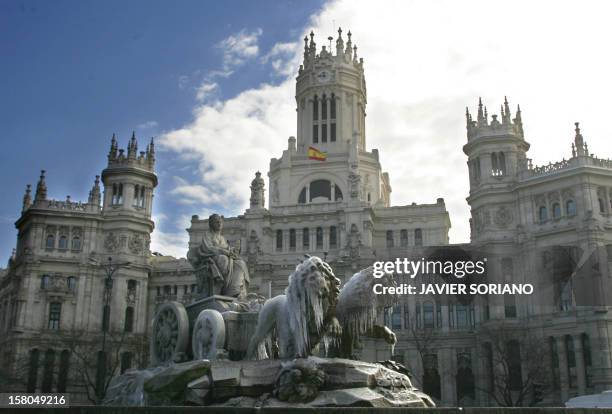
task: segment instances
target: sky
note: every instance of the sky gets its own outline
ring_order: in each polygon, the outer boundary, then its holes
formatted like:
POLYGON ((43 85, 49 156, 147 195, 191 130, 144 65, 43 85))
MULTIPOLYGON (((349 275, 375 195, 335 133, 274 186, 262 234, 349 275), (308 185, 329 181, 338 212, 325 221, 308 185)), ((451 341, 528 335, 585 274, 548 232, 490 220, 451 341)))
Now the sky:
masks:
POLYGON ((295 135, 295 77, 300 62, 304 35, 313 29, 319 46, 340 27, 350 31, 364 61, 368 93, 366 132, 368 149, 378 148, 383 169, 391 174, 392 204, 432 203, 443 196, 451 217, 451 243, 469 241, 468 175, 462 147, 466 142, 465 106, 474 114, 480 95, 490 114, 497 113, 506 95, 514 112, 520 103, 526 139, 532 145, 528 155, 537 166, 571 157, 574 122, 579 121, 590 151, 602 158, 612 158, 612 124, 607 119, 612 94, 609 10, 608 2, 510 1, 226 1, 6 1, 0 1, 0 123, 1 127, 0 180, 4 201, 0 206, 0 263, 6 263, 16 239, 15 220, 19 218, 25 184, 35 185, 41 168, 46 170, 50 198, 85 200, 94 178, 104 167, 112 133, 116 133, 123 148, 134 130, 142 145, 152 137, 156 137, 158 186, 154 200, 155 231, 152 238, 152 250, 179 257, 186 255, 188 221, 194 213, 206 218, 212 211, 234 216, 243 212, 248 204, 250 182, 256 170, 267 173, 270 157, 280 157, 289 136, 295 135))

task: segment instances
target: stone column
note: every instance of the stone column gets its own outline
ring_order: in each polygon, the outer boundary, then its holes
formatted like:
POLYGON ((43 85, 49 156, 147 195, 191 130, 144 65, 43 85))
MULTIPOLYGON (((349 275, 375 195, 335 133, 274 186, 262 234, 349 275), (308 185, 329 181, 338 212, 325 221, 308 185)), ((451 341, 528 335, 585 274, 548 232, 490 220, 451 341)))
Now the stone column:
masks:
POLYGON ((569 395, 569 374, 567 360, 567 355, 564 338, 563 336, 557 336, 555 338, 559 363, 559 374, 561 394, 561 399, 563 403, 568 399, 569 395))
POLYGON ((329 201, 335 201, 335 183, 333 182, 331 182, 331 200, 329 201))
POLYGON ((441 378, 441 393, 442 401, 444 406, 455 406, 457 402, 456 399, 456 385, 454 353, 452 348, 447 348, 439 350, 440 360, 439 371, 441 378))
POLYGON ((310 203, 310 199, 309 184, 307 184, 305 188, 306 188, 306 199, 305 203, 307 204, 310 203))
POLYGON ((574 344, 574 350, 576 365, 576 370, 578 390, 579 395, 584 395, 586 392, 586 379, 584 359, 584 353, 581 335, 577 334, 571 336, 574 344))

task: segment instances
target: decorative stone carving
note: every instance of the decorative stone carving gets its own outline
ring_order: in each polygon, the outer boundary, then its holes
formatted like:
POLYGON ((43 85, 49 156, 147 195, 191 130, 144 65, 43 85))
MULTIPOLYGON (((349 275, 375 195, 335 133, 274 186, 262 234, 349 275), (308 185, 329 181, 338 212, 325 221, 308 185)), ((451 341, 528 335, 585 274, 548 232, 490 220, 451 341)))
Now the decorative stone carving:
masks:
POLYGON ((111 232, 112 233, 108 233, 104 241, 104 246, 105 250, 111 253, 113 253, 119 250, 119 238, 115 234, 111 232))
POLYGON ((134 233, 130 235, 128 242, 128 247, 131 253, 135 254, 139 254, 143 253, 145 246, 145 242, 143 236, 139 234, 135 233, 134 233))
POLYGON ((194 326, 192 334, 192 350, 194 359, 202 359, 213 360, 226 357, 226 353, 223 348, 225 344, 225 325, 224 320, 220 312, 212 309, 207 309, 200 312, 194 326))
POLYGON ((350 196, 352 199, 356 199, 360 198, 360 194, 361 186, 360 187, 361 176, 352 171, 351 172, 348 177, 349 187, 350 196))
POLYGON ((161 305, 156 314, 153 323, 152 333, 150 341, 150 352, 153 365, 160 365, 169 362, 182 359, 187 349, 189 336, 189 323, 186 311, 183 305, 177 302, 168 302, 161 305))
POLYGON ((511 210, 505 206, 501 206, 496 210, 495 215, 494 221, 497 226, 501 228, 506 228, 511 224, 513 220, 513 216, 511 210))
POLYGON ((260 208, 264 208, 265 202, 264 190, 265 184, 263 178, 261 178, 261 174, 258 170, 254 179, 252 180, 250 188, 251 190, 250 204, 250 208, 255 209, 260 208))
POLYGON ((318 368, 314 361, 307 359, 296 359, 283 365, 278 375, 273 395, 281 401, 296 403, 305 403, 313 400, 319 394, 319 388, 325 383, 325 372, 318 368))

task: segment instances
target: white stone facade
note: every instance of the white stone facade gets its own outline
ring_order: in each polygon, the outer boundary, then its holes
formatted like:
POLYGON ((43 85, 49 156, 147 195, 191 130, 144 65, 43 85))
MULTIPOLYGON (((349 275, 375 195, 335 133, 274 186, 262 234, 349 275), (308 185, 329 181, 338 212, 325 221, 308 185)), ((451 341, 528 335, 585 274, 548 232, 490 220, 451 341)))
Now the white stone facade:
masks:
MULTIPOLYGON (((305 38, 304 60, 296 80, 297 132, 279 158, 269 161, 267 204, 264 181, 258 172, 251 185, 250 207, 240 216, 225 218, 224 235, 247 261, 251 276, 250 290, 266 297, 282 293, 292 270, 305 253, 324 257, 343 281, 378 260, 428 257, 444 250, 475 258, 487 257, 488 282, 534 283, 535 293, 530 296, 476 296, 467 305, 450 296, 406 296, 390 311, 386 322, 399 336, 393 357, 409 366, 417 383, 435 396, 441 405, 490 405, 495 403, 485 391, 491 376, 481 330, 497 326, 526 327, 551 348, 551 385, 543 397, 546 404, 559 404, 572 396, 612 388, 611 326, 612 190, 612 162, 591 155, 577 125, 569 159, 537 168, 530 164, 520 110, 513 117, 507 100, 491 121, 481 103, 475 120, 467 113, 467 142, 464 149, 470 174, 471 244, 449 245, 450 220, 442 197, 429 204, 392 206, 389 174, 382 171, 377 149, 367 150, 365 128, 367 98, 363 59, 359 59, 349 32, 344 40, 340 31, 333 51, 322 48, 318 54, 313 35, 305 38), (435 336, 435 345, 422 356, 415 340, 426 331, 435 336), (439 391, 422 384, 425 366, 438 377, 439 391), (476 383, 470 390, 459 389, 468 372, 476 383), (325 153, 324 160, 312 159, 312 148, 325 153)), ((94 339, 101 333, 104 285, 102 271, 90 264, 90 257, 133 262, 115 276, 112 301, 113 323, 124 324, 123 313, 128 306, 135 307, 133 334, 145 334, 157 305, 172 299, 188 304, 195 296, 196 279, 188 261, 150 254, 147 243, 154 224, 150 220, 153 188, 156 184, 153 146, 139 158, 132 140, 126 157, 112 145, 108 168, 101 174, 105 190, 103 205, 97 183, 87 203, 46 200, 44 178, 39 184, 34 202, 26 193, 23 214, 16 224, 19 231, 16 252, 0 284, 0 342, 5 365, 36 348, 41 350, 40 372, 47 341, 59 330, 50 328, 50 303, 61 303, 60 329, 83 329, 94 339), (53 247, 45 247, 48 235, 53 234, 53 247), (58 248, 61 237, 66 237, 67 248, 58 248), (78 248, 69 247, 76 236, 78 248), (50 277, 43 288, 42 275, 50 277)), ((361 358, 380 361, 392 356, 388 346, 365 338, 361 358)), ((207 218, 193 216, 189 230, 189 248, 197 247, 208 228, 207 218)))

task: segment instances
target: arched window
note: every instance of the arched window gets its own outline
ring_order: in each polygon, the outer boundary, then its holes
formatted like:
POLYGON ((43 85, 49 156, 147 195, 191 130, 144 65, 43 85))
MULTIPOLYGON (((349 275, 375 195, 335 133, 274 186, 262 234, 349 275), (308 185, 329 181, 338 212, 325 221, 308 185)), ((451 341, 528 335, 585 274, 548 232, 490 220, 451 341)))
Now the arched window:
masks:
POLYGON ((499 152, 498 155, 498 159, 499 175, 503 175, 502 176, 506 174, 506 169, 505 156, 503 152, 499 152))
POLYGON ((59 249, 67 249, 68 245, 67 236, 63 235, 61 235, 59 239, 58 246, 59 249))
POLYGON ((118 200, 117 204, 123 204, 123 184, 120 183, 118 186, 118 200))
POLYGON ((70 352, 67 350, 63 350, 60 355, 60 362, 58 374, 57 391, 58 393, 62 393, 66 392, 68 376, 69 372, 70 352))
POLYGON ((304 228, 302 234, 302 245, 304 249, 309 249, 310 241, 309 229, 308 228, 304 228))
POLYGON ((49 306, 49 313, 48 328, 54 330, 59 330, 60 326, 61 314, 61 303, 57 302, 52 302, 49 306))
POLYGON ((418 228, 414 230, 415 246, 422 246, 423 244, 423 238, 422 229, 418 228))
POLYGON ((548 220, 547 210, 546 206, 541 206, 540 205, 538 214, 539 222, 542 223, 548 220))
POLYGON ((29 355, 29 359, 28 376, 27 387, 26 389, 28 393, 32 393, 36 392, 37 383, 38 377, 39 351, 38 349, 31 349, 29 355))
POLYGON ((305 204, 306 202, 306 188, 304 187, 301 191, 298 198, 298 204, 305 204))
POLYGON ((103 331, 108 333, 110 321, 110 306, 108 305, 104 305, 103 308, 102 330, 103 331))
POLYGON ((143 184, 140 189, 140 196, 139 203, 139 207, 144 208, 145 204, 145 187, 143 184))
POLYGON ((327 201, 331 200, 331 182, 328 180, 315 180, 310 183, 310 202, 327 201))
POLYGON ((71 291, 75 291, 76 289, 76 277, 72 276, 71 276, 67 278, 67 286, 70 292, 71 291))
POLYGON ((510 390, 517 391, 521 390, 523 386, 521 361, 521 351, 519 342, 515 340, 511 340, 506 343, 506 348, 508 371, 508 387, 510 390))
POLYGON ((406 229, 402 229, 400 232, 400 246, 403 247, 407 247, 408 245, 408 232, 406 229))
POLYGON ((424 328, 429 329, 435 328, 434 327, 434 307, 433 303, 428 301, 423 303, 423 324, 424 328))
POLYGON ((54 247, 54 242, 55 238, 53 234, 48 234, 46 240, 46 248, 49 249, 53 249, 54 247))
POLYGON ((296 230, 294 229, 290 229, 289 232, 289 248, 291 251, 295 251, 296 247, 296 230))
POLYGON ((566 212, 567 216, 574 216, 576 213, 576 205, 574 201, 575 200, 568 200, 566 203, 566 212))
POLYGON ((283 237, 282 230, 277 230, 276 233, 276 249, 278 250, 282 250, 283 246, 283 237))
POLYGON ((492 154, 491 152, 491 161, 492 175, 498 175, 497 173, 499 168, 498 163, 497 153, 493 152, 492 154))
POLYGON ((72 245, 72 250, 80 250, 81 248, 81 240, 79 236, 73 236, 72 239, 71 243, 72 245))
POLYGON ((605 204, 603 199, 601 198, 598 199, 600 213, 605 213, 605 204))
POLYGON ((337 185, 335 185, 334 196, 335 194, 335 201, 342 201, 343 199, 343 195, 341 190, 339 186, 337 185))
POLYGON ((50 276, 45 274, 46 275, 42 275, 41 280, 41 289, 47 289, 49 286, 50 280, 50 276))
POLYGON ((52 391, 53 379, 53 375, 55 359, 55 350, 50 349, 45 352, 45 358, 44 362, 43 375, 41 387, 41 391, 44 393, 48 393, 52 391))
POLYGON ((134 187, 133 206, 138 207, 139 205, 140 191, 140 187, 137 183, 134 187))
POLYGON ((323 247, 323 230, 321 227, 317 227, 316 230, 316 249, 322 249, 323 247))
POLYGON ((561 211, 560 204, 558 203, 553 203, 552 210, 553 214, 553 218, 557 219, 561 217, 561 211))
POLYGON ((387 230, 386 233, 386 246, 390 248, 390 247, 394 247, 393 231, 391 230, 387 230))
POLYGON ((313 120, 316 121, 318 120, 318 116, 319 104, 317 95, 315 95, 313 99, 313 120))
POLYGON ((112 195, 111 204, 114 205, 118 204, 118 185, 115 183, 113 183, 112 188, 112 195))
POLYGON ((124 330, 126 332, 133 332, 134 313, 134 309, 132 306, 128 306, 126 309, 125 313, 124 330))
POLYGON ((120 371, 122 375, 126 370, 127 370, 131 368, 132 364, 132 353, 130 352, 123 352, 121 356, 121 364, 120 371))
POLYGON ((336 248, 337 246, 337 228, 334 226, 330 226, 329 235, 329 240, 330 248, 336 248))

